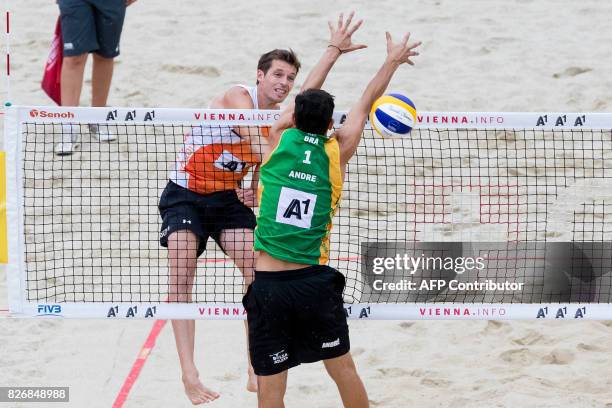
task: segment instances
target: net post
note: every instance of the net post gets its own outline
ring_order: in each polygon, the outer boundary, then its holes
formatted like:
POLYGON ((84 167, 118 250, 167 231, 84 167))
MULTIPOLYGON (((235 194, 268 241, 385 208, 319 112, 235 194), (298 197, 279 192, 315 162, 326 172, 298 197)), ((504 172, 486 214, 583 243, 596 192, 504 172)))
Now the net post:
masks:
MULTIPOLYGON (((8 261, 8 237, 6 225, 6 157, 4 149, 4 136, 0 140, 0 264, 6 264, 8 261)), ((10 106, 10 104, 6 102, 5 106, 10 106)))
POLYGON ((23 194, 21 180, 21 151, 22 135, 21 122, 19 117, 20 109, 7 103, 5 109, 4 133, 5 137, 5 155, 6 172, 4 176, 6 191, 6 217, 8 260, 6 267, 9 309, 11 314, 18 314, 23 312, 23 307, 26 300, 25 279, 25 270, 23 230, 23 194))
POLYGON ((6 76, 6 102, 10 104, 11 96, 10 66, 10 15, 9 0, 5 0, 5 62, 6 66, 5 70, 6 76))
POLYGON ((4 150, 0 150, 0 264, 6 264, 8 261, 8 236, 7 229, 6 206, 6 177, 5 154, 4 150))

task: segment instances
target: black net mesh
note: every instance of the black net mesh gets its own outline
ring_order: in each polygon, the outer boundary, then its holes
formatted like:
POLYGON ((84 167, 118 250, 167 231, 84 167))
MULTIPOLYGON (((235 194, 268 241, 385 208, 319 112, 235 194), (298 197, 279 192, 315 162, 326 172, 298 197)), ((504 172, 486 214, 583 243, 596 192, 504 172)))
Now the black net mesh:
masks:
MULTIPOLYGON (((330 265, 346 274, 345 302, 471 302, 610 301, 610 258, 604 243, 612 241, 611 131, 579 130, 465 130, 415 129, 407 139, 384 139, 366 127, 358 151, 347 167, 342 202, 335 218, 331 240, 330 265), (414 242, 462 242, 462 250, 491 259, 485 271, 454 274, 459 281, 514 280, 521 278, 526 286, 520 291, 440 290, 406 294, 372 291, 372 277, 365 273, 364 248, 373 243, 392 243, 397 247, 414 249, 414 242), (548 249, 536 244, 551 242, 597 242, 604 248, 588 259, 598 259, 599 272, 585 277, 569 272, 570 289, 546 285, 550 268, 540 267, 548 249)), ((66 124, 24 123, 23 128, 22 169, 25 224, 27 300, 33 302, 162 302, 171 294, 184 296, 177 301, 212 302, 240 302, 244 289, 244 278, 234 262, 217 246, 213 233, 197 262, 192 289, 172 283, 167 250, 159 244, 162 221, 158 208, 160 197, 176 165, 178 152, 190 157, 202 146, 188 144, 193 132, 206 136, 211 144, 219 144, 213 135, 229 132, 229 128, 152 124, 108 124, 113 141, 99 141, 89 125, 72 125, 68 133, 66 124), (62 140, 80 145, 71 155, 54 155, 54 145, 62 140)), ((203 162, 192 161, 194 171, 240 174, 249 167, 233 156, 222 144, 201 157, 203 162), (218 162, 203 157, 217 157, 218 162)), ((203 222, 221 222, 224 212, 218 208, 203 222)), ((242 245, 243 236, 233 235, 237 246, 242 245)), ((178 242, 181 249, 192 244, 178 242)), ((250 184, 252 171, 244 179, 250 184)))

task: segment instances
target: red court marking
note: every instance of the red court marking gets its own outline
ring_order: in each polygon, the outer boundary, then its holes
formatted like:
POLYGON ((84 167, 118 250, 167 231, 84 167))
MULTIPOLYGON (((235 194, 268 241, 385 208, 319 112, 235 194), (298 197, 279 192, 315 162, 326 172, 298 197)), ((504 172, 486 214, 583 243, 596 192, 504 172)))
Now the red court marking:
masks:
POLYGON ((112 408, 121 408, 125 402, 133 385, 136 381, 146 361, 155 345, 156 340, 159 334, 167 322, 166 320, 157 320, 153 326, 136 359, 127 377, 112 406, 112 408))

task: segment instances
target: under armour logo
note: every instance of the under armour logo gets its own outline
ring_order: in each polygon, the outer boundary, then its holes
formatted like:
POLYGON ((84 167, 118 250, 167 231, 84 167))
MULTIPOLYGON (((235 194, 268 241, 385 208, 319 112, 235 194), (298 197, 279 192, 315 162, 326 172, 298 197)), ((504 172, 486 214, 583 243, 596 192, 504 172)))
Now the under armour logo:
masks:
POLYGON ((184 224, 192 224, 192 221, 187 219, 183 219, 182 222, 184 224))

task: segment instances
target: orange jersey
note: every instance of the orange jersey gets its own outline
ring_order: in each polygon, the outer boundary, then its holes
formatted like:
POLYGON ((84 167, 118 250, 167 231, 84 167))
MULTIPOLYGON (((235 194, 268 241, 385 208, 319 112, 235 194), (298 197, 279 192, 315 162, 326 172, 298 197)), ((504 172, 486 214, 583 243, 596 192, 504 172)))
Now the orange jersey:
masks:
MULTIPOLYGON (((175 169, 170 178, 177 184, 200 194, 207 194, 219 191, 238 189, 240 181, 244 178, 251 168, 261 162, 261 155, 252 151, 250 143, 242 138, 229 127, 214 128, 197 126, 193 128, 191 132, 185 135, 183 147, 179 152, 175 169)), ((268 129, 262 129, 265 136, 268 129)))

